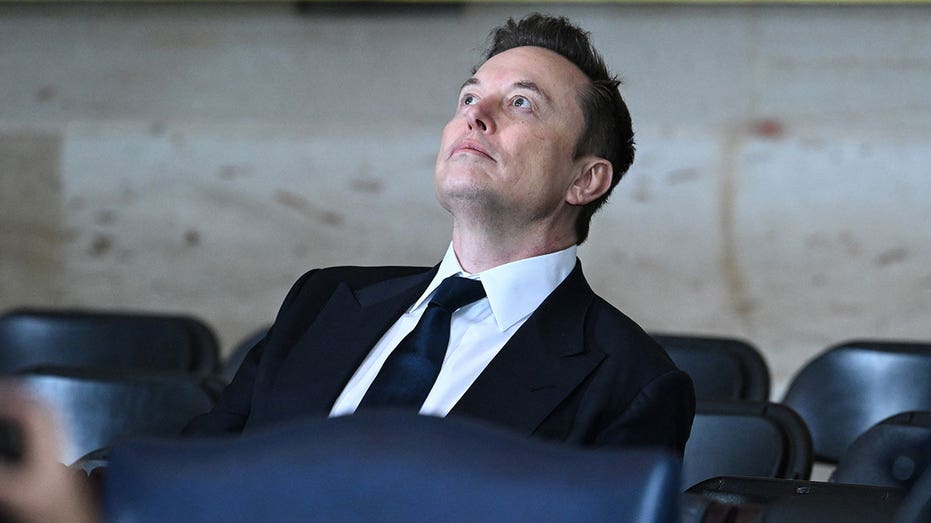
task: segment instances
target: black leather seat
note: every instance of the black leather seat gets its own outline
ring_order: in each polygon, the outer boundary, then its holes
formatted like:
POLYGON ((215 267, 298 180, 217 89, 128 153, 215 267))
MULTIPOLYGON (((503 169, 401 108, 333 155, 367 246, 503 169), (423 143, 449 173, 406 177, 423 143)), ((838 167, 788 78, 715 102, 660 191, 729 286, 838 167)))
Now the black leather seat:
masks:
POLYGON ((683 461, 683 487, 688 487, 709 478, 720 476, 754 476, 775 478, 808 479, 811 472, 813 456, 810 436, 806 426, 799 416, 786 406, 769 402, 701 402, 697 404, 696 414, 690 438, 687 443, 683 461))
POLYGON ((805 365, 791 380, 783 402, 798 412, 806 422, 812 434, 816 460, 836 463, 853 441, 870 427, 887 417, 901 412, 931 410, 931 344, 863 340, 844 343, 830 348, 805 365))
POLYGON ((873 426, 857 438, 842 456, 832 476, 832 481, 870 485, 900 487, 908 491, 931 464, 931 412, 920 411, 903 413, 888 418, 873 426))
POLYGON ((212 330, 203 322, 191 316, 139 313, 38 309, 19 309, 0 316, 0 374, 7 374, 30 367, 44 365, 94 367, 105 368, 130 368, 152 370, 179 370, 205 376, 216 368, 218 356, 218 343, 212 330))
POLYGON ((387 521, 392 522, 563 521, 650 523, 673 523, 678 519, 679 477, 676 457, 647 449, 593 450, 535 440, 464 419, 444 419, 383 410, 334 419, 316 418, 305 419, 237 438, 131 442, 113 448, 104 493, 104 515, 107 520, 144 522, 183 521, 319 521, 336 522, 387 521))
POLYGON ((692 377, 698 400, 743 400, 768 401, 770 392, 770 377, 767 365, 760 352, 748 342, 732 338, 694 336, 678 334, 657 333, 651 335, 667 352, 678 367, 692 377))
POLYGON ((141 435, 176 435, 192 417, 207 411, 212 407, 212 401, 200 384, 200 378, 181 373, 155 373, 136 371, 62 367, 44 367, 30 370, 17 376, 16 380, 50 406, 61 424, 68 441, 62 456, 63 462, 69 464, 92 451, 108 446, 122 438, 141 435))

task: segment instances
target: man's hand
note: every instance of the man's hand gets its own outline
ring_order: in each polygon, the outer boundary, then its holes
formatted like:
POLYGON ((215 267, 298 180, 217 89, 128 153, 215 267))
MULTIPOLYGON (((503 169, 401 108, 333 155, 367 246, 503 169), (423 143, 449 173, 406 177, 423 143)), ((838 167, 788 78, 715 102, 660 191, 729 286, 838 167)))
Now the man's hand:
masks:
POLYGON ((12 428, 6 432, 10 438, 3 438, 13 448, 11 454, 0 450, 0 512, 24 523, 41 522, 64 522, 89 523, 97 520, 96 508, 87 484, 59 462, 61 434, 50 411, 42 404, 10 384, 0 384, 0 418, 12 428))

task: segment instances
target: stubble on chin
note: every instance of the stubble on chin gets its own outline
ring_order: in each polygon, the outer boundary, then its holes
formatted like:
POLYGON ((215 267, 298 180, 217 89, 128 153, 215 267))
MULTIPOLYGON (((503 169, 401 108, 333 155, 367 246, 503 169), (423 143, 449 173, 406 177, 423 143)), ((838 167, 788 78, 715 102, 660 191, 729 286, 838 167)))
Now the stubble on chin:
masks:
POLYGON ((441 204, 453 217, 454 221, 462 225, 467 223, 474 227, 492 230, 501 228, 507 221, 508 208, 497 194, 478 184, 463 184, 452 187, 446 187, 442 194, 438 191, 437 195, 441 204))
POLYGON ((455 161, 437 166, 437 173, 435 177, 435 185, 437 197, 442 206, 456 218, 485 222, 505 212, 507 207, 499 194, 495 192, 491 182, 491 174, 486 172, 483 165, 472 165, 469 158, 464 158, 465 162, 455 161))
POLYGON ((486 207, 488 198, 487 190, 475 183, 465 183, 461 180, 454 182, 448 181, 441 186, 437 187, 437 197, 443 207, 447 209, 450 213, 455 214, 459 211, 468 211, 486 207))

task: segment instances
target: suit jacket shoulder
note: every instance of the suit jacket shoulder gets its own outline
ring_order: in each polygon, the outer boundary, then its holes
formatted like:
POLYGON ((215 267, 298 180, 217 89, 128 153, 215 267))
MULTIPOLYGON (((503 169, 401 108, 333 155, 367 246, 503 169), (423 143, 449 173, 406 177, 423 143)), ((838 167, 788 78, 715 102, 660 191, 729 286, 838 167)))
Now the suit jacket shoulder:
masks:
MULTIPOLYGON (((677 368, 661 346, 631 319, 597 296, 586 320, 586 339, 590 341, 591 350, 603 351, 606 356, 600 375, 592 379, 591 387, 596 390, 614 390, 612 404, 605 407, 613 414, 607 418, 591 442, 594 445, 620 445, 661 446, 682 454, 691 429, 695 408, 694 387, 689 376, 677 368)), ((606 392, 606 398, 613 395, 606 392)))
MULTIPOLYGON (((358 306, 355 290, 364 289, 377 297, 379 289, 389 294, 392 288, 415 288, 422 280, 425 288, 432 273, 431 267, 386 266, 374 267, 339 266, 308 271, 295 282, 285 298, 274 323, 263 340, 254 347, 244 360, 232 381, 224 390, 214 410, 192 420, 184 429, 185 434, 215 435, 241 432, 249 426, 257 426, 291 415, 314 413, 315 404, 309 404, 310 399, 322 403, 327 399, 314 391, 324 386, 317 378, 326 371, 319 363, 313 368, 303 368, 300 363, 306 363, 307 357, 319 355, 320 351, 310 350, 310 354, 301 354, 320 337, 308 331, 323 311, 339 317, 343 311, 333 310, 334 296, 347 301, 352 306, 358 306), (388 282, 392 284, 386 290, 382 285, 388 282), (287 384, 301 380, 306 383, 287 384)), ((358 327, 348 323, 342 331, 352 332, 358 327)))
POLYGON ((688 437, 694 411, 694 393, 689 377, 678 370, 659 345, 632 320, 593 292, 578 265, 527 320, 466 393, 451 413, 484 419, 530 435, 588 446, 611 446, 632 445, 665 447, 681 454, 688 437))

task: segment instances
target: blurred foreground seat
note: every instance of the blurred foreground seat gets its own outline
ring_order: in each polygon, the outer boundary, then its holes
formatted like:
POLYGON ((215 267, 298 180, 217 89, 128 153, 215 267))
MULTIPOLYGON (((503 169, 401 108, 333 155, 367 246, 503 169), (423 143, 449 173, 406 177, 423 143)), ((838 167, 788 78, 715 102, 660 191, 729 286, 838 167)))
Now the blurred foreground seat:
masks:
POLYGON ((218 343, 214 333, 205 323, 191 316, 144 313, 89 311, 49 309, 18 309, 0 316, 0 374, 7 374, 31 367, 44 365, 184 371, 204 377, 215 370, 218 358, 218 343))
POLYGON ((490 521, 672 523, 678 519, 679 476, 677 459, 667 454, 645 450, 591 450, 529 439, 494 427, 460 419, 443 419, 390 411, 361 413, 336 419, 308 419, 236 438, 138 441, 113 448, 105 489, 105 516, 108 521, 158 522, 297 521, 353 522, 361 521, 469 523, 490 521))

